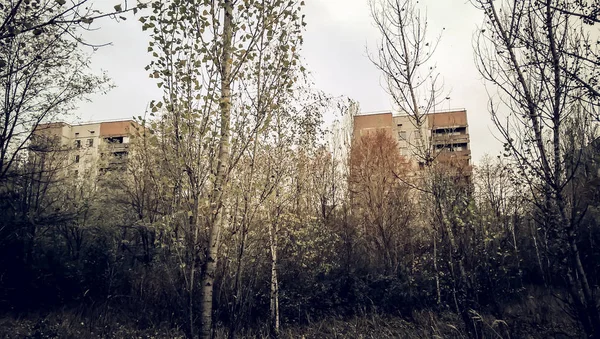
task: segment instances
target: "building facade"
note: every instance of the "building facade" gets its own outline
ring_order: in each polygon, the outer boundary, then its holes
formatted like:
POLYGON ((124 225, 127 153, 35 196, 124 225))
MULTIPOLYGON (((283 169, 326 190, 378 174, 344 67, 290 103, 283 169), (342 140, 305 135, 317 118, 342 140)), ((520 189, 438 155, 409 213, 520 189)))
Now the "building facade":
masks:
POLYGON ((30 148, 35 150, 42 144, 50 145, 52 151, 64 153, 63 167, 72 177, 95 177, 99 172, 124 169, 129 152, 131 138, 141 126, 132 120, 122 120, 120 121, 94 122, 73 125, 62 122, 39 124, 34 132, 30 148))
POLYGON ((470 142, 466 109, 452 110, 425 114, 423 123, 418 126, 410 115, 397 115, 390 112, 362 113, 354 116, 353 133, 354 138, 359 138, 363 135, 377 131, 382 131, 396 140, 398 144, 400 154, 404 157, 415 167, 421 168, 431 161, 470 171, 471 159, 470 142))

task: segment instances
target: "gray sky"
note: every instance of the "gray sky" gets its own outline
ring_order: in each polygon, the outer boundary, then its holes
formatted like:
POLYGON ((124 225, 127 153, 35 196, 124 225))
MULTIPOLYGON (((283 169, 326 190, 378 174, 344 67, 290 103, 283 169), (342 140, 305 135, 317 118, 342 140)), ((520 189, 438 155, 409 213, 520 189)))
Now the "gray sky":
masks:
MULTIPOLYGON (((392 106, 389 96, 382 87, 381 75, 367 57, 367 46, 374 47, 379 36, 371 21, 367 0, 306 0, 305 12, 307 24, 303 56, 317 88, 333 95, 347 96, 359 102, 363 112, 389 110, 392 106)), ((494 137, 493 129, 487 109, 488 96, 483 82, 474 65, 472 42, 473 34, 483 15, 465 0, 420 0, 419 5, 427 8, 429 23, 429 33, 434 34, 445 28, 434 58, 451 99, 443 104, 443 108, 466 108, 468 113, 473 161, 476 165, 485 153, 496 155, 500 149, 499 143, 494 137)), ((100 29, 86 35, 90 42, 99 43, 113 42, 111 46, 104 47, 95 53, 92 59, 92 68, 96 71, 105 70, 117 87, 105 95, 94 96, 91 103, 82 103, 78 111, 79 118, 83 121, 128 118, 143 114, 150 100, 160 98, 161 93, 144 68, 151 59, 147 51, 148 39, 137 20, 129 16, 128 20, 120 23, 105 21, 97 25, 100 29)), ((112 0, 100 0, 97 5, 113 4, 112 0)))

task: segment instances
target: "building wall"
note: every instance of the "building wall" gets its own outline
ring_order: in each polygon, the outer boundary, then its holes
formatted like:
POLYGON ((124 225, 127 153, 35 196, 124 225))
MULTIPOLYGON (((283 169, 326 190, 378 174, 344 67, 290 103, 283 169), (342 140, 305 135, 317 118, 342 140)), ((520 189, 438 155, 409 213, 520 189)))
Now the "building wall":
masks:
POLYGON ((95 177, 102 168, 109 168, 113 165, 121 166, 125 164, 129 149, 129 144, 133 121, 129 120, 122 121, 95 123, 88 123, 76 125, 70 125, 62 122, 56 123, 40 124, 34 132, 34 136, 40 136, 56 138, 63 149, 67 149, 68 155, 66 158, 65 168, 68 175, 77 177, 84 176, 95 177), (112 142, 107 138, 116 138, 118 139, 118 143, 112 142), (118 154, 120 159, 112 159, 111 155, 118 154), (107 155, 106 160, 102 160, 103 155, 107 155))
POLYGON ((358 115, 354 117, 354 137, 359 137, 368 133, 374 132, 378 130, 383 130, 391 136, 393 132, 393 117, 391 112, 389 113, 380 113, 374 114, 358 115))
POLYGON ((105 122, 101 124, 100 130, 100 134, 102 137, 119 136, 130 135, 130 130, 132 126, 133 120, 124 120, 126 121, 105 122))
POLYGON ((97 169, 96 164, 99 158, 100 133, 101 123, 93 123, 91 124, 84 124, 71 126, 71 133, 70 137, 73 145, 72 156, 72 170, 79 174, 95 176, 97 169))
POLYGON ((433 113, 428 115, 428 121, 429 129, 432 129, 436 127, 442 127, 463 126, 467 126, 467 117, 466 110, 462 110, 458 111, 453 111, 447 112, 433 113))
POLYGON ((65 123, 48 123, 44 124, 39 124, 34 132, 34 135, 41 136, 48 138, 52 138, 56 140, 59 145, 64 146, 68 145, 71 139, 71 126, 65 123))
POLYGON ((442 163, 451 164, 456 167, 466 168, 470 169, 471 159, 470 140, 466 110, 460 110, 450 112, 436 113, 428 115, 428 122, 431 133, 431 139, 432 147, 438 152, 437 159, 442 163))
POLYGON ((433 149, 436 158, 439 162, 470 169, 471 155, 467 116, 467 112, 463 109, 454 111, 431 113, 426 116, 427 120, 420 132, 414 125, 410 116, 406 115, 394 115, 390 112, 373 114, 357 115, 354 119, 354 134, 355 138, 375 130, 384 130, 397 140, 401 154, 409 159, 416 166, 422 149, 433 149))
POLYGON ((428 147, 427 140, 428 131, 426 126, 422 126, 420 133, 418 128, 413 123, 411 118, 405 114, 401 116, 396 116, 393 118, 394 126, 394 136, 398 142, 401 155, 402 155, 408 158, 415 158, 418 153, 418 148, 423 149, 423 147, 428 147))

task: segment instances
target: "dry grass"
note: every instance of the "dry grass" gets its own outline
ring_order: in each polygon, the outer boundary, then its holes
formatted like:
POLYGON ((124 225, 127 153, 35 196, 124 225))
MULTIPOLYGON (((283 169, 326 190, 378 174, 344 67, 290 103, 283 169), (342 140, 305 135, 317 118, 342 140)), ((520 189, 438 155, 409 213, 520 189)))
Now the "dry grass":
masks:
POLYGON ((34 339, 46 339, 63 338, 68 339, 91 338, 111 338, 109 339, 134 338, 146 339, 155 338, 184 338, 183 331, 176 328, 172 329, 162 328, 141 329, 133 322, 120 320, 114 316, 109 319, 95 319, 85 318, 72 311, 64 311, 62 312, 55 312, 45 316, 38 316, 28 315, 27 318, 7 317, 0 318, 0 338, 13 339, 21 338, 34 339))
MULTIPOLYGON (((354 338, 371 339, 404 338, 408 339, 425 338, 469 338, 464 323, 460 317, 452 313, 438 313, 430 311, 414 311, 410 320, 372 313, 349 318, 332 317, 305 325, 282 324, 281 339, 303 338, 354 338)), ((185 338, 182 328, 172 328, 166 324, 140 324, 133 314, 128 317, 112 315, 108 312, 87 313, 79 311, 61 311, 42 316, 29 315, 25 318, 9 317, 0 318, 0 338, 29 338, 33 339, 68 338, 185 338)), ((470 337, 480 339, 547 338, 580 338, 576 323, 566 315, 564 307, 557 299, 542 291, 537 295, 529 295, 523 300, 515 300, 514 304, 505 306, 504 313, 507 319, 497 319, 489 315, 483 315, 475 311, 470 311, 471 326, 477 329, 477 334, 470 337)), ((240 338, 268 338, 268 328, 264 326, 236 335, 240 338)), ((221 328, 216 331, 216 339, 228 338, 226 329, 221 328)))

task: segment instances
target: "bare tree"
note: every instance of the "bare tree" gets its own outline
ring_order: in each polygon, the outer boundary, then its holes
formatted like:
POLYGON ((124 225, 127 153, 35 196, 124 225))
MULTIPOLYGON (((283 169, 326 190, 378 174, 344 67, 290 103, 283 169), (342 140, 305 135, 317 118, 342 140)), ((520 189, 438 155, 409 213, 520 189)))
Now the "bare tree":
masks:
POLYGON ((600 318, 596 301, 586 268, 582 263, 578 240, 580 222, 585 213, 577 207, 569 197, 567 189, 574 178, 574 168, 580 166, 578 162, 569 163, 568 159, 578 154, 590 140, 578 139, 578 146, 571 152, 565 152, 565 133, 573 133, 566 122, 577 114, 582 125, 589 126, 595 114, 595 106, 589 104, 581 85, 572 75, 588 71, 588 65, 583 64, 581 59, 569 57, 571 53, 578 53, 582 39, 581 22, 574 20, 566 13, 557 9, 560 4, 557 0, 535 1, 494 1, 480 0, 475 3, 486 15, 486 23, 477 36, 475 47, 480 74, 498 89, 498 99, 490 102, 492 118, 505 144, 506 155, 510 155, 517 167, 521 178, 530 192, 540 216, 539 222, 553 234, 552 238, 554 254, 558 257, 568 257, 562 275, 566 277, 579 318, 589 337, 597 337, 600 332, 600 318))
POLYGON ((427 130, 427 115, 435 110, 435 106, 439 102, 443 85, 432 58, 441 36, 429 41, 427 15, 423 14, 413 0, 371 0, 370 4, 372 17, 381 35, 381 40, 377 47, 377 51, 369 54, 371 61, 383 74, 387 90, 402 113, 407 114, 415 130, 414 136, 407 138, 415 157, 421 162, 428 166, 432 163, 434 156, 427 130))
POLYGON ((135 6, 117 4, 112 11, 103 12, 92 7, 89 0, 68 1, 64 0, 41 0, 21 1, 5 0, 0 2, 0 79, 3 88, 0 122, 0 182, 31 138, 33 132, 40 123, 57 119, 72 111, 79 100, 85 100, 88 95, 106 90, 108 79, 105 75, 97 76, 89 72, 89 55, 81 49, 82 45, 87 45, 81 35, 82 31, 92 29, 91 23, 96 19, 109 18, 124 20, 123 12, 135 12, 146 7, 146 3, 140 3, 135 6))
POLYGON ((62 116, 72 110, 79 100, 85 99, 87 95, 104 90, 107 82, 107 76, 98 76, 88 73, 89 58, 80 51, 77 44, 61 35, 61 32, 57 31, 52 34, 36 36, 30 33, 25 33, 6 40, 0 46, 0 78, 3 88, 0 122, 0 180, 5 176, 26 146, 34 131, 39 124, 62 116))

